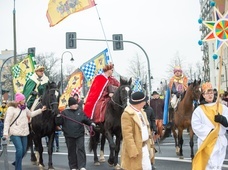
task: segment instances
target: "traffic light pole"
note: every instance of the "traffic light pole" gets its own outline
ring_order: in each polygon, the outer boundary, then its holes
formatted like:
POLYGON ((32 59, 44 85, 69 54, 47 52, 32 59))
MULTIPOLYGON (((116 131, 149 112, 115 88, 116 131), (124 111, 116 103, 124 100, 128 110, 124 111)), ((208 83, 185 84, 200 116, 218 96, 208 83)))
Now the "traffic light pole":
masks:
POLYGON ((119 41, 133 44, 137 46, 142 50, 146 57, 148 66, 148 70, 149 82, 149 95, 150 97, 152 88, 151 83, 151 78, 150 69, 150 65, 149 58, 145 50, 138 44, 132 41, 122 40, 112 40, 96 39, 89 39, 77 38, 76 40, 92 41, 101 41, 116 42, 121 42, 119 41))

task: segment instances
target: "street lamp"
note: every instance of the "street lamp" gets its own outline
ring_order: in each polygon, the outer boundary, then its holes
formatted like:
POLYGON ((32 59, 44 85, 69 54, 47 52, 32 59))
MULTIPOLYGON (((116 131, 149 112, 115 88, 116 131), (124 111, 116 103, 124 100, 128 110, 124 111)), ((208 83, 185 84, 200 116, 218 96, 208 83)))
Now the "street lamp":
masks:
MULTIPOLYGON (((225 70, 225 79, 226 85, 226 89, 228 92, 227 79, 227 68, 225 63, 224 62, 223 60, 222 63, 222 67, 224 64, 225 70)), ((219 64, 218 62, 216 70, 217 69, 218 70, 219 69, 218 64, 219 64)))
POLYGON ((66 51, 62 53, 61 60, 61 80, 62 92, 63 94, 63 72, 62 67, 63 61, 63 57, 65 53, 69 53, 71 56, 71 57, 70 61, 74 61, 73 55, 70 51, 66 51))

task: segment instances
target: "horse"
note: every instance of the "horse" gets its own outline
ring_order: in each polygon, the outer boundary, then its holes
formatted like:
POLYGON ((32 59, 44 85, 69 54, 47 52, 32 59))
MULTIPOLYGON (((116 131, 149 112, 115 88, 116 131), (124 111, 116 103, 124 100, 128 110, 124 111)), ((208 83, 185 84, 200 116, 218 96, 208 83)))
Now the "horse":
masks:
POLYGON ((128 80, 124 79, 121 76, 120 81, 120 85, 116 90, 107 105, 104 122, 97 124, 100 128, 99 130, 95 130, 95 134, 92 136, 90 136, 89 145, 90 151, 93 151, 94 155, 94 164, 96 165, 100 165, 100 162, 104 162, 105 160, 103 154, 104 156, 104 148, 106 137, 108 141, 110 149, 110 153, 108 161, 109 164, 116 167, 117 170, 119 166, 118 163, 118 155, 120 148, 120 143, 122 139, 121 130, 121 116, 123 112, 125 107, 127 106, 130 95, 131 88, 130 87, 132 80, 133 79, 128 80), (100 158, 98 161, 97 150, 97 146, 99 142, 100 136, 101 133, 101 146, 100 150, 101 150, 100 158), (113 140, 114 134, 116 138, 114 144, 114 138, 113 140))
MULTIPOLYGON (((177 106, 176 110, 171 109, 169 110, 170 119, 171 125, 171 129, 174 137, 176 150, 176 154, 178 155, 180 159, 183 159, 183 148, 182 148, 184 140, 183 139, 183 132, 184 128, 189 130, 190 142, 189 141, 191 151, 191 155, 190 155, 193 160, 194 156, 194 153, 193 148, 194 144, 193 139, 194 134, 191 125, 191 120, 192 114, 195 108, 193 102, 194 100, 198 101, 200 97, 201 92, 200 88, 201 80, 196 81, 195 79, 194 82, 190 84, 185 92, 183 97, 182 99, 177 106), (177 128, 177 132, 176 134, 176 130, 177 128)), ((160 140, 164 140, 167 135, 167 130, 166 128, 163 138, 160 140)))
POLYGON ((40 167, 44 167, 43 159, 42 152, 43 154, 42 137, 48 136, 48 169, 54 169, 52 161, 53 145, 54 137, 56 129, 55 121, 55 117, 59 112, 58 107, 58 103, 60 95, 59 90, 60 86, 59 82, 58 85, 54 82, 48 82, 44 93, 41 97, 41 100, 35 108, 34 110, 36 110, 40 108, 45 105, 47 108, 47 110, 43 112, 43 113, 32 118, 30 124, 30 129, 29 140, 27 149, 31 148, 31 159, 32 163, 37 161, 37 163, 40 167), (34 142, 36 152, 36 156, 33 148, 33 142, 34 142))

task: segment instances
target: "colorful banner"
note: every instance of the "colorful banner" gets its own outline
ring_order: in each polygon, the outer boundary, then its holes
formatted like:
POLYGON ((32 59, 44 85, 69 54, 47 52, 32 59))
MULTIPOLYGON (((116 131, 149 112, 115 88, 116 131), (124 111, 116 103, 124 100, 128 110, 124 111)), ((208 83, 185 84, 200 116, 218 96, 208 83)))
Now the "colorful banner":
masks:
POLYGON ((109 58, 108 49, 105 49, 105 50, 101 52, 91 59, 85 63, 80 67, 81 72, 82 71, 88 87, 90 86, 93 79, 97 74, 101 74, 103 72, 103 68, 106 64, 110 62, 109 58))
POLYGON ((46 15, 51 27, 55 26, 57 24, 67 17, 72 14, 95 6, 95 4, 94 0, 50 0, 48 5, 48 9, 46 15))
POLYGON ((63 111, 68 104, 68 100, 70 96, 71 97, 76 93, 80 96, 81 91, 83 82, 83 76, 82 72, 78 71, 76 72, 75 72, 71 75, 69 80, 67 86, 64 91, 60 98, 59 106, 59 110, 63 111))
POLYGON ((136 78, 136 79, 133 86, 133 92, 137 92, 138 91, 143 92, 143 89, 141 84, 141 80, 138 79, 140 78, 136 78))
POLYGON ((11 70, 12 72, 13 78, 13 82, 14 92, 22 92, 25 84, 26 82, 29 78, 34 72, 35 64, 36 64, 33 56, 29 55, 20 62, 19 63, 14 65, 11 70))

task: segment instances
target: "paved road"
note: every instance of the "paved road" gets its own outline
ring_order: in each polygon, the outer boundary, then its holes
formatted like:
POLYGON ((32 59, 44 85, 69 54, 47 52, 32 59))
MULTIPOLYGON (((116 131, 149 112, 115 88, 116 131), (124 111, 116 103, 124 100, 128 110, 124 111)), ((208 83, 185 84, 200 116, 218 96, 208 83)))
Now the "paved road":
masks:
MULTIPOLYGON (((179 159, 177 155, 176 157, 173 137, 166 138, 164 142, 160 144, 161 152, 161 153, 157 152, 155 157, 156 165, 157 170, 191 170, 190 148, 189 145, 189 137, 187 133, 185 131, 184 136, 184 150, 183 148, 184 159, 179 159)), ((60 152, 54 152, 53 155, 53 163, 56 170, 69 170, 68 166, 67 151, 64 138, 62 135, 60 138, 60 152)), ((115 168, 109 166, 107 162, 103 163, 99 166, 94 166, 93 163, 93 155, 87 151, 87 170, 111 170, 115 168)), ((29 152, 23 160, 23 170, 38 170, 40 169, 36 166, 31 164, 30 159, 30 155, 29 152)), ((14 157, 14 148, 12 144, 8 144, 8 157, 9 163, 13 163, 14 157)), ((48 159, 45 145, 45 141, 43 139, 44 149, 44 163, 46 166, 44 169, 47 169, 47 162, 48 159)), ((228 154, 227 154, 225 163, 224 164, 223 170, 228 170, 228 154)), ((3 159, 4 158, 0 157, 0 170, 4 170, 4 164, 3 159)), ((106 143, 105 150, 105 154, 109 153, 108 145, 106 143)), ((86 135, 86 149, 88 145, 88 138, 86 135)), ((15 168, 10 164, 9 168, 13 170, 15 168)), ((196 152, 196 138, 195 141, 195 145, 194 149, 196 152)), ((106 161, 109 155, 105 155, 106 161)), ((156 145, 157 150, 158 149, 158 145, 156 145)))

